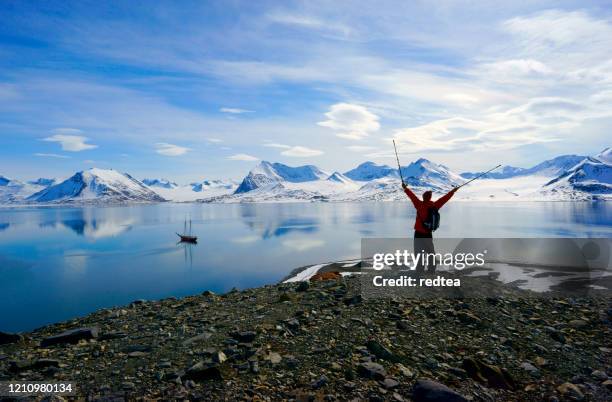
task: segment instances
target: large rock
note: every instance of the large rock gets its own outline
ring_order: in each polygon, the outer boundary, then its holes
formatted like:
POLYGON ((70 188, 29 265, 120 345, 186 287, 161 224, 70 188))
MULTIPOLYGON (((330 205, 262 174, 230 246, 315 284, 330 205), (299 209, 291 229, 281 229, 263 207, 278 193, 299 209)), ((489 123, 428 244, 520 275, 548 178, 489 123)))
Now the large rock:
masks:
POLYGON ((384 380, 387 374, 383 366, 377 363, 370 362, 366 362, 358 365, 357 367, 357 371, 361 376, 378 380, 384 380))
POLYGON ((369 340, 366 345, 368 350, 376 356, 377 358, 389 361, 390 362, 398 362, 401 360, 387 348, 377 341, 375 340, 369 340))
POLYGON ((579 401, 584 399, 584 395, 577 385, 567 382, 562 384, 557 387, 557 391, 563 396, 572 400, 577 400, 579 401))
POLYGON ((418 379, 412 390, 412 398, 414 402, 468 402, 465 397, 442 384, 428 379, 418 379))
POLYGON ((250 343, 254 341, 256 337, 256 332, 252 331, 235 331, 230 334, 234 339, 240 342, 245 343, 250 343))
POLYGON ((97 338, 100 330, 96 327, 92 327, 90 328, 80 328, 66 331, 57 335, 45 338, 40 343, 41 347, 46 347, 56 345, 69 343, 74 344, 78 343, 81 340, 87 340, 97 338))
POLYGON ((197 381, 208 381, 223 380, 222 375, 218 365, 205 362, 199 362, 189 368, 185 374, 185 379, 197 381))
POLYGON ((472 379, 488 384, 490 388, 514 389, 515 384, 513 379, 507 370, 494 365, 490 365, 481 361, 470 358, 466 358, 463 362, 463 368, 472 379))
POLYGON ((1 332, 0 330, 0 345, 15 343, 21 340, 22 336, 18 334, 9 333, 1 332))

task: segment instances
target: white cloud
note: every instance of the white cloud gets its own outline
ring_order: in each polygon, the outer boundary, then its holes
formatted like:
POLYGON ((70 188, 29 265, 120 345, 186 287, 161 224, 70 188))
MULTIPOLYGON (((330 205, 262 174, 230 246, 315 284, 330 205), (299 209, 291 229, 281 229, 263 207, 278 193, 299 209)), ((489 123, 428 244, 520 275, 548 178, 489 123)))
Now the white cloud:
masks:
POLYGON ((286 149, 291 148, 291 146, 283 144, 275 143, 264 143, 263 146, 268 147, 286 149))
POLYGON ((348 103, 338 103, 331 106, 329 111, 325 114, 327 120, 317 123, 318 125, 330 128, 338 132, 337 136, 348 139, 361 139, 371 133, 379 130, 380 126, 378 116, 372 113, 362 106, 348 103))
POLYGON ((353 152, 363 152, 372 151, 376 149, 376 148, 372 146, 358 145, 351 145, 346 148, 353 152))
POLYGON ((323 151, 302 146, 292 146, 284 144, 268 142, 263 144, 263 146, 268 147, 275 148, 284 149, 280 154, 285 156, 294 157, 311 157, 321 155, 324 153, 323 151))
POLYGON ((65 155, 56 154, 52 153, 36 153, 33 155, 41 157, 46 157, 57 158, 66 159, 70 158, 69 156, 65 155))
POLYGON ((207 142, 208 141, 212 143, 219 143, 224 142, 221 139, 217 138, 207 138, 207 142))
POLYGON ((188 152, 190 148, 162 142, 163 143, 156 143, 155 145, 157 153, 162 155, 169 156, 179 156, 184 154, 188 152))
POLYGON ((260 159, 254 156, 242 153, 238 153, 240 154, 235 154, 228 157, 227 158, 227 159, 237 161, 256 161, 260 159))
POLYGON ((321 155, 324 153, 323 151, 302 146, 293 146, 281 152, 281 155, 292 157, 311 157, 321 155))
POLYGON ((252 113, 255 111, 245 109, 237 108, 232 108, 224 107, 219 110, 224 113, 235 114, 252 113))
MULTIPOLYGON (((60 143, 63 151, 77 152, 97 148, 98 146, 93 144, 89 144, 85 143, 89 140, 86 136, 76 135, 56 134, 49 137, 43 139, 44 141, 60 143)), ((80 130, 74 129, 59 129, 55 132, 69 132, 80 133, 80 130)))
POLYGON ((553 73, 553 70, 540 61, 532 59, 513 59, 509 60, 503 60, 490 63, 484 63, 482 66, 483 69, 488 70, 497 75, 513 75, 530 76, 535 75, 535 76, 553 73))
POLYGON ((276 12, 268 15, 267 17, 270 22, 295 27, 318 31, 325 35, 341 35, 343 38, 348 36, 354 31, 346 25, 333 21, 323 20, 314 16, 276 12))

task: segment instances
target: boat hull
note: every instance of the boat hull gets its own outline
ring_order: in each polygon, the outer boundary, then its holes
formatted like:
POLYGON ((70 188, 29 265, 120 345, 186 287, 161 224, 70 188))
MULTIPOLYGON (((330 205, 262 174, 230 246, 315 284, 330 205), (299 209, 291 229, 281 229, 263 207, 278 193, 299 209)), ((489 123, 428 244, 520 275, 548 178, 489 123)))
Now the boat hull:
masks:
POLYGON ((181 235, 177 233, 177 236, 179 236, 181 242, 193 243, 197 243, 197 238, 196 236, 182 235, 181 235))

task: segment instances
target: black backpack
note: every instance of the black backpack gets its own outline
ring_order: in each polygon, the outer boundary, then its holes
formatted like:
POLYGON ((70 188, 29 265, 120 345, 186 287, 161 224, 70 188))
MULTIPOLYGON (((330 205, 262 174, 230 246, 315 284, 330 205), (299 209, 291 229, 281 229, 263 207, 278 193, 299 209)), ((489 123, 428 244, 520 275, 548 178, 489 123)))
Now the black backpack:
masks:
POLYGON ((423 226, 432 232, 438 229, 440 222, 440 215, 438 209, 434 207, 430 207, 428 210, 426 219, 423 222, 423 226))

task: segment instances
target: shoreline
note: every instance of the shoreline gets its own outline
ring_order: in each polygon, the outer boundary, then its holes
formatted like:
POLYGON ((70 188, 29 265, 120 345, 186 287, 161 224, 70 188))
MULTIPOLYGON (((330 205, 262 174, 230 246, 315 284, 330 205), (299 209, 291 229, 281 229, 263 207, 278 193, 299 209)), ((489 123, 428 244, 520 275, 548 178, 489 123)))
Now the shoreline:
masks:
MULTIPOLYGON (((314 282, 281 283, 218 295, 206 291, 199 295, 153 301, 137 300, 126 306, 99 310, 84 317, 46 326, 21 335, 19 341, 0 346, 0 380, 75 381, 81 396, 97 399, 120 397, 132 400, 147 398, 236 399, 268 398, 279 400, 328 396, 329 400, 375 397, 379 400, 408 400, 417 387, 434 386, 417 380, 425 377, 460 394, 474 399, 529 400, 552 396, 565 400, 575 393, 599 402, 610 398, 610 348, 612 311, 610 298, 530 298, 530 292, 496 284, 499 297, 471 299, 362 298, 358 277, 344 277, 339 279, 314 282), (79 328, 80 332, 69 334, 63 332, 79 328)), ((491 285, 486 278, 466 278, 474 286, 491 285)))

